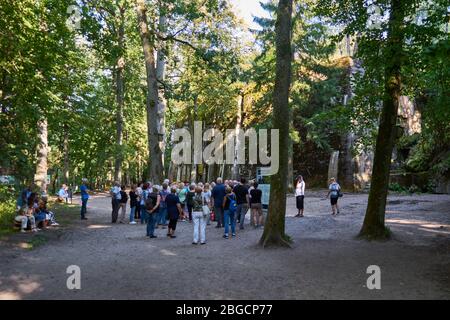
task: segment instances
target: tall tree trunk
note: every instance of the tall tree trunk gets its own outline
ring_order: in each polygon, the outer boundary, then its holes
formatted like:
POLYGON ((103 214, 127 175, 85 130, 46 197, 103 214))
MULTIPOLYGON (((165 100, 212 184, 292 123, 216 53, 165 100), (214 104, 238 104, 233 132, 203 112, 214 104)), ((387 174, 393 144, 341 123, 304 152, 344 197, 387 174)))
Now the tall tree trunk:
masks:
MULTIPOLYGON (((164 169, 164 160, 166 141, 165 124, 165 120, 166 102, 164 93, 165 91, 164 85, 166 64, 166 57, 165 52, 164 41, 160 48, 157 52, 156 73, 159 86, 158 112, 158 130, 160 142, 161 156, 162 156, 161 161, 164 169)), ((164 9, 160 7, 159 27, 159 31, 162 36, 165 36, 166 32, 167 24, 164 9)))
POLYGON ((385 226, 385 211, 389 179, 391 159, 394 143, 396 136, 396 123, 401 92, 401 72, 402 56, 404 37, 404 30, 403 21, 405 16, 402 0, 392 0, 386 47, 384 51, 384 82, 385 89, 378 133, 376 144, 373 171, 371 185, 366 213, 360 235, 370 239, 385 238, 389 236, 389 233, 385 226))
MULTIPOLYGON (((293 154, 293 140, 289 134, 288 149, 288 167, 287 184, 288 182, 287 189, 289 193, 295 192, 294 191, 294 178, 293 159, 294 155, 293 154)), ((292 108, 289 108, 290 119, 289 124, 290 130, 294 131, 295 130, 292 119, 293 119, 293 112, 292 108)))
POLYGON ((47 193, 47 178, 48 162, 47 164, 48 156, 48 123, 46 118, 44 118, 39 120, 37 124, 38 128, 37 160, 36 170, 34 178, 34 182, 39 188, 42 193, 47 193))
POLYGON ((263 247, 270 246, 290 246, 285 233, 286 191, 287 191, 288 157, 289 131, 289 127, 285 124, 289 122, 290 115, 288 102, 291 77, 291 63, 292 59, 291 40, 292 18, 292 0, 280 0, 278 6, 277 17, 275 29, 276 35, 276 69, 275 84, 273 94, 273 125, 274 129, 279 129, 279 171, 270 177, 271 185, 268 216, 260 242, 263 247))
POLYGON ((125 8, 120 8, 120 20, 118 30, 118 49, 120 53, 115 67, 116 100, 116 143, 117 151, 115 160, 114 171, 114 181, 121 181, 122 179, 123 146, 123 127, 124 89, 124 71, 125 67, 124 48, 124 34, 125 12, 125 8))
POLYGON ((159 142, 158 123, 158 88, 155 64, 155 60, 153 43, 155 39, 151 38, 148 25, 146 12, 147 12, 144 0, 136 0, 136 9, 138 18, 139 30, 142 42, 143 49, 146 68, 147 94, 146 100, 147 116, 147 126, 148 142, 149 158, 149 172, 150 180, 155 183, 162 183, 163 175, 162 153, 159 142))
POLYGON ((69 183, 69 164, 70 166, 69 157, 69 139, 68 134, 69 136, 68 128, 67 124, 64 124, 63 129, 64 130, 63 135, 63 182, 68 185, 69 183))
POLYGON ((245 138, 244 141, 240 141, 240 135, 238 134, 241 129, 242 125, 242 116, 244 104, 244 93, 243 91, 240 95, 238 102, 237 109, 237 114, 235 130, 235 140, 234 161, 232 169, 232 177, 235 181, 239 179, 239 173, 238 154, 238 150, 242 147, 242 143, 246 144, 245 143, 245 138))

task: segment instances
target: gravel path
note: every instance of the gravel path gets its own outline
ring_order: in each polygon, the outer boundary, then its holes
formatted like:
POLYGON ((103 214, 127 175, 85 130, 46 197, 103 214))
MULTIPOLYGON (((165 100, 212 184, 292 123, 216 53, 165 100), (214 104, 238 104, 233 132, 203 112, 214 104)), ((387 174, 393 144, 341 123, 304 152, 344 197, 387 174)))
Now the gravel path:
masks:
POLYGON ((286 229, 294 241, 292 249, 261 249, 255 245, 263 232, 248 227, 234 239, 223 240, 221 231, 209 225, 207 229, 207 246, 192 246, 192 224, 179 222, 176 240, 165 237, 166 230, 157 229, 158 239, 146 238, 144 225, 110 225, 110 199, 103 196, 94 197, 88 204, 88 222, 78 221, 57 238, 31 251, 18 248, 0 247, 0 299, 237 299, 450 299, 450 195, 389 196, 386 220, 393 233, 393 240, 386 242, 368 242, 354 239, 362 224, 367 198, 365 194, 346 194, 340 202, 342 214, 331 218, 329 201, 323 199, 324 191, 308 193, 305 202, 305 218, 295 218, 295 198, 288 197, 286 229), (381 269, 381 290, 366 289, 366 270, 369 265, 378 265, 381 269), (69 290, 66 286, 68 265, 78 265, 81 269, 81 290, 69 290))

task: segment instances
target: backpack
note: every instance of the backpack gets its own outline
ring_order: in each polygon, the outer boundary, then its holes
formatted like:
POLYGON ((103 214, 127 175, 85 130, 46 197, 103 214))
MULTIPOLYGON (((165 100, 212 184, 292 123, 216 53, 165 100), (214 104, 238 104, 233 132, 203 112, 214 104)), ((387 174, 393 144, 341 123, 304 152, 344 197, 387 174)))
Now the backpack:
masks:
POLYGON ((231 212, 230 213, 234 214, 236 212, 237 206, 236 200, 234 196, 228 196, 229 204, 229 209, 227 209, 231 212))
POLYGON ((145 208, 148 210, 152 210, 154 207, 153 199, 151 198, 147 192, 145 192, 143 193, 145 208))

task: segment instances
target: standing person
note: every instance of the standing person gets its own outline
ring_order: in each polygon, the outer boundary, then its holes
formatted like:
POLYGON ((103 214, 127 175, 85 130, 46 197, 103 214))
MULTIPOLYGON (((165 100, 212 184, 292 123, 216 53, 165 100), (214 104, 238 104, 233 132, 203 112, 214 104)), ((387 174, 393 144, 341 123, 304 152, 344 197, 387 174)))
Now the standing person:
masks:
POLYGON ((146 208, 145 201, 148 197, 149 191, 149 184, 147 183, 143 183, 141 196, 140 197, 140 220, 141 224, 143 224, 147 222, 147 212, 146 208))
POLYGON ((162 189, 159 193, 161 197, 160 205, 159 210, 158 224, 161 225, 162 229, 164 229, 167 224, 167 211, 166 198, 170 193, 167 183, 163 183, 162 188, 162 189))
MULTIPOLYGON (((204 200, 205 205, 206 205, 211 213, 212 210, 212 204, 210 187, 211 186, 207 183, 206 182, 203 188, 202 196, 204 200)), ((207 220, 207 225, 210 225, 210 216, 211 218, 210 212, 206 218, 207 220)))
POLYGON ((236 223, 235 216, 237 204, 236 203, 236 198, 233 192, 232 193, 232 188, 228 186, 226 189, 226 194, 223 201, 224 219, 224 228, 225 226, 223 238, 228 239, 229 235, 229 226, 231 223, 231 227, 232 237, 236 237, 235 229, 236 223))
POLYGON ((211 194, 212 196, 212 204, 214 208, 215 218, 217 222, 216 228, 221 228, 223 224, 224 216, 223 207, 223 203, 225 195, 225 186, 223 183, 222 178, 218 177, 216 181, 216 184, 212 190, 211 194))
POLYGON ((137 198, 137 200, 135 214, 134 218, 137 219, 141 219, 141 204, 142 196, 143 188, 142 190, 143 184, 144 183, 139 183, 139 184, 135 191, 137 198))
POLYGON ((262 208, 262 200, 261 202, 262 195, 262 191, 258 188, 258 184, 257 182, 253 182, 252 190, 250 190, 250 205, 252 212, 252 216, 254 220, 254 227, 257 228, 261 226, 262 226, 263 215, 262 208))
POLYGON ((130 211, 129 220, 130 220, 129 224, 136 224, 135 219, 135 215, 136 209, 138 205, 138 196, 136 192, 136 185, 133 184, 131 187, 129 194, 130 202, 130 211))
POLYGON ((176 229, 177 222, 179 217, 182 213, 182 210, 180 200, 177 194, 177 190, 175 186, 171 188, 171 193, 166 196, 166 203, 167 211, 169 219, 168 230, 167 236, 171 238, 177 238, 174 234, 176 229))
POLYGON ((236 197, 237 206, 236 211, 236 219, 239 220, 240 226, 240 230, 244 229, 245 216, 249 207, 249 195, 247 186, 245 186, 246 180, 245 178, 241 178, 239 183, 234 187, 233 191, 236 197))
POLYGON ((126 205, 128 201, 128 196, 125 190, 127 188, 123 185, 121 186, 121 190, 120 192, 121 198, 119 202, 120 209, 121 213, 120 216, 119 223, 123 224, 127 222, 125 222, 126 210, 126 205))
POLYGON ((178 195, 182 209, 183 210, 181 218, 182 218, 182 221, 186 221, 185 211, 186 201, 186 195, 188 191, 183 183, 180 183, 179 186, 178 195))
POLYGON ((121 190, 119 182, 115 181, 114 185, 110 192, 112 199, 112 223, 116 223, 118 218, 118 213, 120 208, 121 192, 120 193, 121 190))
POLYGON ((336 215, 336 211, 337 209, 337 214, 339 214, 338 200, 340 193, 340 185, 336 182, 335 178, 331 178, 330 180, 329 189, 327 196, 327 198, 330 197, 330 201, 332 208, 332 216, 336 215))
POLYGON ((193 199, 196 194, 195 189, 196 191, 196 187, 193 183, 189 186, 189 190, 186 195, 186 204, 188 212, 189 217, 189 221, 191 224, 192 220, 192 216, 193 208, 194 204, 193 199))
POLYGON ((63 202, 67 203, 68 195, 67 191, 67 187, 66 184, 63 184, 58 192, 58 200, 59 202, 63 202))
POLYGON ((154 233, 156 222, 157 224, 157 219, 159 210, 160 200, 159 190, 157 186, 153 186, 152 191, 151 193, 148 193, 147 197, 146 195, 145 205, 147 213, 147 236, 151 238, 157 238, 157 237, 154 233))
POLYGON ((87 220, 87 218, 85 216, 87 212, 87 203, 89 199, 89 195, 88 190, 89 190, 87 186, 87 180, 88 179, 84 178, 82 179, 82 183, 80 187, 81 197, 82 204, 81 211, 81 220, 87 220))
POLYGON ((206 244, 206 218, 202 208, 203 204, 202 190, 199 186, 195 190, 194 195, 192 199, 192 215, 194 224, 193 241, 194 245, 198 244, 199 240, 202 245, 206 244))
POLYGON ((304 214, 304 199, 305 187, 305 183, 302 176, 300 175, 299 175, 296 180, 295 186, 296 186, 295 192, 296 200, 296 206, 298 210, 298 214, 294 217, 304 217, 303 212, 304 214))

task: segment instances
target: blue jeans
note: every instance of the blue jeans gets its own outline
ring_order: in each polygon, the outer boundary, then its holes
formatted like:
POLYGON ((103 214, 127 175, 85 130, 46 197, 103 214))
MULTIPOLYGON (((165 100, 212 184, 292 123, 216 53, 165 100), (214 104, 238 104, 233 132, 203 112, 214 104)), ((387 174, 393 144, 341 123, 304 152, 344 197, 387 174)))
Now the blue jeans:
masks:
POLYGON ((167 208, 159 208, 158 219, 158 224, 164 225, 167 224, 167 208))
POLYGON ((140 217, 141 224, 145 224, 143 223, 147 222, 147 212, 145 208, 145 205, 142 205, 141 203, 140 208, 140 215, 141 219, 140 217))
POLYGON ((136 207, 136 206, 132 207, 131 206, 130 214, 129 219, 130 217, 130 222, 134 222, 134 218, 136 207))
POLYGON ((233 213, 228 210, 224 210, 224 219, 225 235, 228 235, 229 231, 229 225, 231 220, 231 230, 232 234, 235 234, 236 221, 235 218, 234 213, 233 213))
POLYGON ((86 210, 87 212, 87 205, 88 199, 82 199, 81 215, 81 218, 85 218, 86 210))
POLYGON ((155 225, 157 221, 156 219, 157 215, 157 213, 151 214, 144 210, 145 214, 147 218, 147 236, 152 236, 154 235, 155 225))

